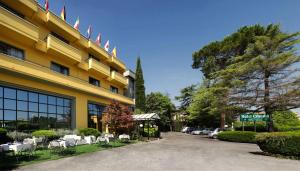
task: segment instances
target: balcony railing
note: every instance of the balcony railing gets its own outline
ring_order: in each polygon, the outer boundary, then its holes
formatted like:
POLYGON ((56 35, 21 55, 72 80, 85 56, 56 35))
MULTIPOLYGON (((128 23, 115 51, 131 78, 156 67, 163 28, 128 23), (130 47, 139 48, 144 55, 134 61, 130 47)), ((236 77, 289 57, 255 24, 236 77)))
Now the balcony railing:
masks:
POLYGON ((87 93, 99 96, 110 99, 114 99, 121 102, 128 104, 134 104, 134 100, 124 96, 124 95, 113 93, 109 90, 101 87, 97 87, 90 84, 85 80, 76 77, 70 76, 66 76, 51 70, 47 67, 28 61, 20 60, 0 53, 0 68, 11 72, 20 74, 24 75, 38 79, 56 84, 76 90, 87 93))
POLYGON ((81 62, 81 52, 77 49, 66 43, 62 41, 50 34, 49 34, 47 38, 47 49, 49 53, 54 53, 52 54, 57 55, 65 57, 65 58, 70 60, 74 62, 81 62))
POLYGON ((89 51, 90 51, 95 54, 96 54, 96 56, 100 57, 100 58, 105 60, 109 59, 110 56, 105 50, 98 46, 93 42, 89 40, 88 43, 89 51))
POLYGON ((115 82, 123 85, 126 86, 128 85, 127 79, 121 74, 115 71, 111 71, 111 80, 115 82))
POLYGON ((88 61, 89 66, 89 70, 92 70, 96 72, 96 74, 100 75, 104 77, 109 77, 110 75, 110 67, 109 67, 105 65, 100 62, 99 62, 92 58, 89 58, 88 61))
POLYGON ((110 57, 110 61, 114 67, 116 67, 123 71, 127 70, 126 69, 126 67, 124 63, 117 58, 115 57, 110 57))
POLYGON ((66 22, 64 21, 53 13, 49 11, 46 15, 47 15, 47 25, 55 32, 59 34, 64 36, 64 37, 70 41, 80 40, 80 35, 79 31, 75 29, 70 25, 66 22))
POLYGON ((2 29, 3 27, 5 32, 2 34, 6 34, 6 35, 11 33, 14 36, 18 36, 18 35, 23 37, 26 39, 21 39, 25 41, 36 42, 38 41, 39 35, 38 27, 25 20, 25 19, 18 16, 7 10, 2 7, 0 7, 0 26, 2 29))

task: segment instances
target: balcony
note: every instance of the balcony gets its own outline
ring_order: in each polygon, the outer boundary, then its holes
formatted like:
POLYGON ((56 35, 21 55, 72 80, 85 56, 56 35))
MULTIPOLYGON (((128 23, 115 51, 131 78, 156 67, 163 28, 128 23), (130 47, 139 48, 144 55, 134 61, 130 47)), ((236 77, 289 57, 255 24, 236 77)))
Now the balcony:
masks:
POLYGON ((22 14, 30 17, 34 15, 33 14, 37 12, 38 10, 38 5, 36 1, 34 0, 2 0, 3 2, 9 6, 17 11, 22 13, 22 14))
POLYGON ((93 42, 89 40, 88 42, 88 46, 89 50, 92 54, 95 54, 95 56, 99 57, 104 60, 108 60, 110 57, 110 55, 103 49, 97 45, 93 42))
POLYGON ((50 34, 49 34, 47 38, 47 51, 52 54, 57 56, 61 56, 65 59, 74 63, 78 63, 81 62, 81 52, 77 49, 66 43, 62 41, 50 34))
POLYGON ((106 78, 110 76, 110 67, 107 66, 101 63, 94 59, 90 58, 88 61, 89 66, 89 70, 90 70, 96 74, 103 78, 106 78))
POLYGON ((115 71, 111 71, 111 75, 110 80, 111 81, 115 83, 123 86, 127 86, 128 84, 127 78, 126 78, 121 74, 115 71))
POLYGON ((110 62, 113 67, 117 68, 122 72, 124 72, 126 69, 126 67, 124 63, 117 58, 115 57, 110 57, 110 62))
POLYGON ((60 35, 61 35, 65 36, 63 37, 72 42, 73 42, 80 39, 80 33, 70 25, 68 23, 64 21, 60 18, 51 12, 49 11, 46 15, 46 21, 49 28, 55 32, 60 35))
POLYGON ((94 86, 89 84, 88 82, 75 77, 62 75, 62 74, 52 71, 48 68, 28 61, 25 61, 10 57, 6 55, 0 53, 0 71, 12 74, 16 76, 23 78, 29 79, 45 83, 46 82, 65 87, 66 88, 78 91, 82 93, 86 93, 94 95, 100 97, 110 99, 114 99, 123 103, 130 104, 130 105, 134 104, 134 100, 124 96, 120 94, 113 93, 106 89, 99 87, 94 86))
POLYGON ((8 35, 11 39, 15 39, 24 43, 28 43, 32 44, 38 41, 39 37, 39 31, 38 27, 32 24, 24 19, 20 17, 1 7, 0 8, 0 31, 2 35, 8 35), (9 36, 9 35, 13 35, 14 36, 9 36))

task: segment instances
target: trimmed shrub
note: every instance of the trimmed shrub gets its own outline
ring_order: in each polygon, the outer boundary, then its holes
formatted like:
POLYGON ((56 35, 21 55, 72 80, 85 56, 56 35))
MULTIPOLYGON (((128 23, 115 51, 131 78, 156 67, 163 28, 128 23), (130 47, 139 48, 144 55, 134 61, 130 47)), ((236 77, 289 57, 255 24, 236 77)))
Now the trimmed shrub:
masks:
POLYGON ((296 126, 282 125, 275 125, 275 131, 282 132, 297 131, 299 131, 300 130, 300 126, 296 126))
POLYGON ((100 133, 97 129, 91 128, 80 128, 82 129, 78 129, 79 134, 82 136, 88 136, 92 135, 96 137, 97 137, 101 134, 100 133))
POLYGON ((296 131, 298 132, 282 132, 266 133, 258 134, 256 137, 256 142, 262 151, 273 154, 279 154, 287 156, 295 156, 299 157, 300 155, 300 131, 296 131))
MULTIPOLYGON (((256 122, 256 132, 265 132, 267 131, 267 127, 266 122, 256 122)), ((244 131, 254 131, 254 123, 252 122, 245 122, 244 125, 244 131)), ((243 130, 242 123, 243 122, 235 122, 234 125, 234 130, 237 131, 241 131, 243 130)))
POLYGON ((34 131, 32 134, 32 136, 39 137, 43 137, 47 139, 49 141, 56 139, 60 138, 59 137, 55 131, 51 130, 37 130, 39 131, 34 131))
POLYGON ((22 141, 26 138, 30 138, 32 137, 31 134, 26 133, 22 132, 12 131, 13 132, 8 132, 7 135, 8 137, 15 141, 21 142, 22 141))
POLYGON ((217 135, 218 139, 225 141, 235 142, 248 143, 254 143, 255 141, 255 137, 256 133, 255 132, 247 131, 225 131, 223 132, 222 132, 217 135))

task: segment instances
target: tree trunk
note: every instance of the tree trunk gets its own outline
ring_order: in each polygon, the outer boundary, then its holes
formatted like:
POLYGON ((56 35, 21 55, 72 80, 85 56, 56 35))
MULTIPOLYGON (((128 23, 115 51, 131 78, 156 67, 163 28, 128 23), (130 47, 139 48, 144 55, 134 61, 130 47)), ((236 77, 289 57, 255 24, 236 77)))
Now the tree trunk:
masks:
POLYGON ((273 132, 274 130, 272 116, 272 112, 270 104, 270 87, 269 82, 270 72, 266 70, 265 69, 264 78, 264 110, 266 115, 267 113, 270 117, 270 119, 268 123, 268 130, 269 132, 273 132))

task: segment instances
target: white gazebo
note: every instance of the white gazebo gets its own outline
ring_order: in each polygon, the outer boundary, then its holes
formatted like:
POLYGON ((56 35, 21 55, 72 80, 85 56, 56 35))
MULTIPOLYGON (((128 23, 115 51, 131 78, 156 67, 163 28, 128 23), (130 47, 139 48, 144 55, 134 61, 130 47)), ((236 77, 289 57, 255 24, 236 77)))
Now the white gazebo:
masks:
MULTIPOLYGON (((154 113, 150 113, 148 114, 139 114, 133 115, 133 119, 137 124, 138 122, 138 130, 139 128, 139 123, 144 123, 142 124, 143 126, 144 129, 145 122, 148 122, 148 140, 150 136, 149 135, 149 122, 152 121, 156 121, 160 120, 160 118, 158 114, 154 113)), ((159 131, 159 126, 158 129, 159 131)))

